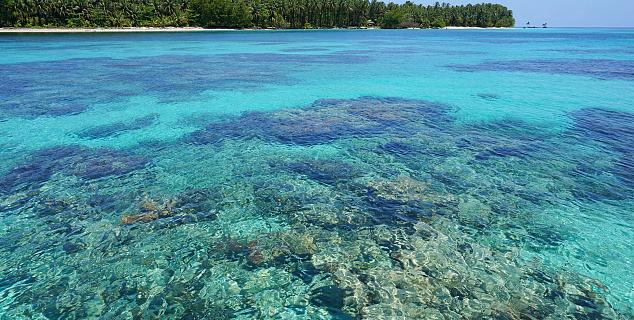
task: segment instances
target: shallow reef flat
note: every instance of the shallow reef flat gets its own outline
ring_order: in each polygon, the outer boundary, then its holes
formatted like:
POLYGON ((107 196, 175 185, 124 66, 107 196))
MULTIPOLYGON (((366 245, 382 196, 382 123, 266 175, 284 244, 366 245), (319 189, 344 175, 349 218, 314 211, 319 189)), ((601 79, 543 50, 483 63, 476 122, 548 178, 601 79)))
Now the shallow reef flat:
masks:
POLYGON ((634 61, 630 60, 587 59, 541 59, 538 60, 490 61, 475 65, 452 65, 451 68, 458 71, 470 72, 483 71, 529 72, 534 72, 556 74, 565 74, 594 77, 598 79, 607 80, 605 79, 634 81, 634 61))
POLYGON ((268 85, 290 85, 298 81, 287 76, 287 71, 313 64, 358 64, 367 62, 370 58, 366 55, 346 55, 324 54, 302 55, 275 53, 229 53, 190 55, 166 54, 157 56, 114 58, 79 58, 51 61, 42 61, 7 64, 0 63, 0 72, 6 79, 0 83, 2 94, 0 102, 0 119, 21 118, 32 119, 42 117, 54 117, 74 115, 84 112, 94 105, 126 100, 141 91, 156 97, 160 103, 167 103, 191 100, 206 91, 231 91, 248 92, 259 90, 268 85))
MULTIPOLYGON (((568 114, 570 126, 562 131, 547 130, 537 124, 518 120, 463 123, 455 119, 451 105, 414 99, 369 96, 352 99, 320 99, 309 106, 243 114, 223 119, 197 119, 204 126, 175 142, 141 144, 125 150, 68 145, 36 151, 0 176, 2 235, 0 239, 0 310, 8 317, 82 318, 271 319, 626 319, 634 316, 624 297, 615 297, 610 284, 587 274, 585 267, 601 270, 613 267, 578 251, 578 218, 550 214, 558 210, 587 212, 596 202, 615 205, 622 209, 590 214, 587 219, 631 219, 632 197, 632 113, 599 108, 582 109, 568 114), (564 263, 558 264, 543 258, 558 254, 564 263)), ((153 124, 156 115, 107 125, 82 132, 89 141, 153 124)), ((616 244, 628 244, 628 239, 614 239, 616 244)))

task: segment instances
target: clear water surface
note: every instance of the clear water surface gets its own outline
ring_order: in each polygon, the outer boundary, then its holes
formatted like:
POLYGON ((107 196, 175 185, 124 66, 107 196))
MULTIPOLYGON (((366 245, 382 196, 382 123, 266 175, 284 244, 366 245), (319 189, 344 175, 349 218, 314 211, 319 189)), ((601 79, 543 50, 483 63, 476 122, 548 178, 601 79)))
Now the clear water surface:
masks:
POLYGON ((126 34, 0 35, 0 319, 144 319, 356 319, 361 318, 632 319, 634 307, 634 29, 412 30, 230 32, 126 34))

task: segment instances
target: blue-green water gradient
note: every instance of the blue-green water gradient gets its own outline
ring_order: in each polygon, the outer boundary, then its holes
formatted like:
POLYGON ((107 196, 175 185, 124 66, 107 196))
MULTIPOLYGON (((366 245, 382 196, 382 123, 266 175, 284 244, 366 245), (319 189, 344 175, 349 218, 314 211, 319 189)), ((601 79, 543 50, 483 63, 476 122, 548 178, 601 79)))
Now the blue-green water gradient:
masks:
POLYGON ((634 309, 634 29, 512 29, 484 30, 215 31, 190 33, 42 34, 0 35, 0 319, 29 318, 243 318, 460 318, 629 318, 634 309))

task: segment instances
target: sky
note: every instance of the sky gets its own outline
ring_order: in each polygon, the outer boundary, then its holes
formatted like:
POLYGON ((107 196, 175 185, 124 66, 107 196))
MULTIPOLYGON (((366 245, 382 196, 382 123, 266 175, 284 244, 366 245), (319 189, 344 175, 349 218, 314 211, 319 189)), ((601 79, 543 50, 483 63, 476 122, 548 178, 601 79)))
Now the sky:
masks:
MULTIPOLYGON (((536 26, 546 22, 553 27, 634 27, 634 0, 520 0, 443 0, 446 2, 457 5, 461 4, 487 2, 498 3, 502 4, 513 10, 517 26, 522 26, 529 21, 536 26)), ((432 4, 436 1, 430 1, 414 0, 413 2, 425 4, 432 4)), ((394 1, 402 3, 406 0, 394 1)))

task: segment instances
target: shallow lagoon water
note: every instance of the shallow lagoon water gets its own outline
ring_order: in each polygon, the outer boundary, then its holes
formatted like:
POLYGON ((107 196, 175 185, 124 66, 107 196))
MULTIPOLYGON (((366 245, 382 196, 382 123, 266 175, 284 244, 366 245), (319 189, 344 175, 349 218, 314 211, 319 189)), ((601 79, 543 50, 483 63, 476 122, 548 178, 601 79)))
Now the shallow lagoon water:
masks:
POLYGON ((170 318, 179 319, 226 318, 343 319, 438 318, 529 318, 626 319, 634 317, 634 90, 634 29, 549 29, 545 30, 406 30, 164 33, 133 34, 4 35, 0 37, 0 196, 0 318, 170 318))

